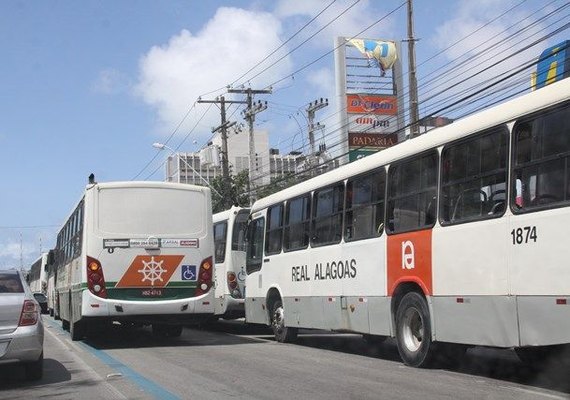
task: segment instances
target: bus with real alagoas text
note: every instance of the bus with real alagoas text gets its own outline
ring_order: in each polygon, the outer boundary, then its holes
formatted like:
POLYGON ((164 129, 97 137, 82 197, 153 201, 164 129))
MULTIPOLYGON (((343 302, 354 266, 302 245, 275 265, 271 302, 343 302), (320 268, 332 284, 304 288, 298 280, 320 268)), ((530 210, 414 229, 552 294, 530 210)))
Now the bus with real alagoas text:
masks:
POLYGON ((472 115, 254 202, 247 233, 246 322, 271 324, 277 341, 294 341, 299 327, 362 333, 373 339, 395 337, 400 356, 408 366, 426 366, 452 349, 457 357, 469 346, 479 345, 514 349, 523 361, 537 360, 551 352, 555 345, 570 343, 570 250, 565 241, 570 220, 570 78, 472 115))
POLYGON ((101 323, 118 321, 123 324, 152 325, 153 335, 179 337, 184 324, 205 321, 213 315, 214 309, 212 283, 214 265, 213 261, 212 216, 210 189, 202 186, 161 182, 120 182, 100 183, 90 182, 80 200, 59 232, 56 244, 55 315, 70 332, 73 340, 78 340, 92 332, 92 328, 101 323))
POLYGON ((241 318, 245 316, 244 305, 245 279, 245 233, 250 209, 233 206, 231 208, 213 215, 215 276, 215 316, 227 319, 241 318))

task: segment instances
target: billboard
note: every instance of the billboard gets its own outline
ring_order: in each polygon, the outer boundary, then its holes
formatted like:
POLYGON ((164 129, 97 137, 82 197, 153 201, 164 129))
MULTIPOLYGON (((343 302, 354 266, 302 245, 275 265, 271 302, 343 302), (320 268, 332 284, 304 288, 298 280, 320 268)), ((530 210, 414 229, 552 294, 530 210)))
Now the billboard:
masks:
POLYGON ((564 41, 543 51, 539 58, 537 65, 535 88, 537 89, 570 76, 570 41, 564 41))
POLYGON ((388 115, 360 114, 350 114, 348 117, 348 122, 349 124, 348 129, 349 133, 354 132, 360 132, 384 134, 389 133, 395 133, 398 129, 397 117, 388 115))
POLYGON ((397 115, 398 111, 397 96, 382 95, 348 94, 347 97, 347 112, 350 113, 376 114, 385 115, 397 115))
POLYGON ((397 89, 403 87, 402 70, 397 41, 388 40, 338 37, 335 41, 335 68, 337 101, 343 138, 341 151, 346 161, 353 161, 395 144, 404 139, 403 97, 397 89))

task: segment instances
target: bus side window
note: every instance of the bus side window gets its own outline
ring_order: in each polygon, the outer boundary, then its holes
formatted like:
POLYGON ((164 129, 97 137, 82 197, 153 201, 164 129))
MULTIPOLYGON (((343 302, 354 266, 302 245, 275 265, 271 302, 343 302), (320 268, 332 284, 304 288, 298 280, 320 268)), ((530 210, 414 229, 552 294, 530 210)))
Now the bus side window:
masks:
POLYGON ((416 157, 391 165, 388 174, 388 192, 387 215, 388 222, 387 227, 389 233, 398 233, 431 227, 435 222, 435 206, 437 198, 437 184, 438 152, 434 150, 416 157))
POLYGON ((534 117, 519 121, 514 128, 514 169, 513 191, 516 195, 511 200, 511 205, 514 212, 530 210, 534 208, 542 209, 549 205, 557 205, 570 200, 570 173, 568 163, 570 159, 570 130, 568 124, 570 117, 570 107, 567 103, 565 106, 545 111, 534 117))
POLYGON ((312 245, 326 245, 340 242, 342 234, 342 220, 344 193, 344 184, 341 183, 331 187, 317 191, 313 195, 312 237, 311 242, 312 245))
POLYGON ((345 241, 357 240, 380 236, 383 232, 385 180, 385 170, 383 167, 370 174, 347 180, 347 184, 345 214, 345 241))
POLYGON ((286 207, 285 225, 284 230, 283 249, 286 251, 290 251, 303 249, 308 247, 309 242, 310 220, 310 195, 307 195, 288 201, 286 207))
POLYGON ((281 204, 270 207, 267 212, 266 238, 265 245, 265 253, 269 255, 273 254, 277 254, 281 252, 283 232, 283 205, 281 204))
POLYGON ((442 152, 442 158, 440 219, 441 223, 457 223, 485 219, 502 215, 505 211, 507 168, 508 130, 503 126, 497 127, 471 136, 457 143, 445 146, 442 152))

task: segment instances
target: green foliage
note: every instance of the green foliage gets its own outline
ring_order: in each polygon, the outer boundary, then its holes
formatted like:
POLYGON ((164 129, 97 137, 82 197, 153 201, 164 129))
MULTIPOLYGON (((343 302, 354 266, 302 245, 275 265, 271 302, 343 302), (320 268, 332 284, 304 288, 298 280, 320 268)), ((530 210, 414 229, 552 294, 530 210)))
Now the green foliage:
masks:
POLYGON ((230 176, 229 181, 229 185, 224 185, 223 177, 219 176, 215 178, 210 182, 211 186, 221 194, 221 197, 212 192, 212 201, 213 213, 215 213, 229 209, 232 205, 243 206, 249 206, 249 199, 247 193, 249 175, 247 169, 234 176, 230 176))
POLYGON ((262 198, 270 195, 298 183, 297 176, 292 173, 287 173, 285 177, 276 179, 273 179, 271 183, 258 189, 257 194, 258 192, 258 198, 262 198))

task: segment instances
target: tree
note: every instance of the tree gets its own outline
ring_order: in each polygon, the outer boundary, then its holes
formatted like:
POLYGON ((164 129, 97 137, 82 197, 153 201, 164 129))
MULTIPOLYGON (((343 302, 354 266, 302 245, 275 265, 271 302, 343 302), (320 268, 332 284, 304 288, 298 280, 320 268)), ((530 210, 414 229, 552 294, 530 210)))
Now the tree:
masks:
POLYGON ((213 179, 210 184, 216 190, 221 194, 221 197, 212 192, 212 201, 213 213, 215 213, 229 209, 232 205, 241 206, 249 206, 249 200, 247 192, 247 187, 249 178, 249 174, 247 170, 245 170, 234 176, 232 175, 228 178, 229 185, 224 185, 223 177, 219 176, 213 179))
POLYGON ((288 172, 290 173, 286 173, 284 177, 272 179, 271 183, 258 189, 257 194, 258 194, 258 198, 262 198, 268 196, 272 194, 280 191, 286 188, 294 185, 299 182, 298 177, 294 173, 288 172))

